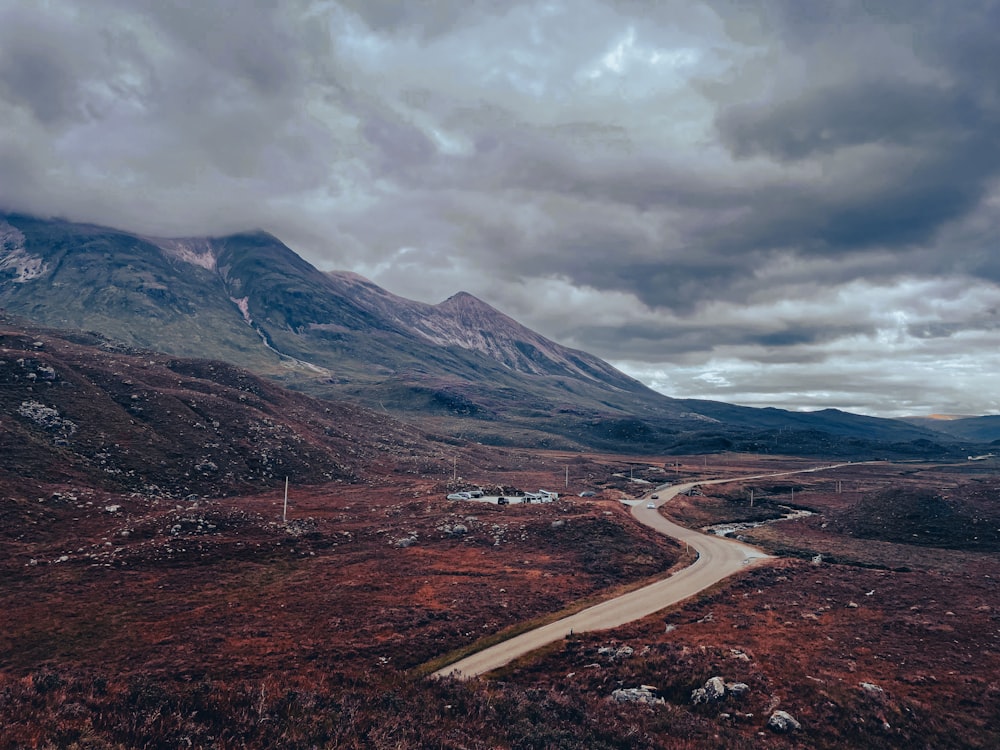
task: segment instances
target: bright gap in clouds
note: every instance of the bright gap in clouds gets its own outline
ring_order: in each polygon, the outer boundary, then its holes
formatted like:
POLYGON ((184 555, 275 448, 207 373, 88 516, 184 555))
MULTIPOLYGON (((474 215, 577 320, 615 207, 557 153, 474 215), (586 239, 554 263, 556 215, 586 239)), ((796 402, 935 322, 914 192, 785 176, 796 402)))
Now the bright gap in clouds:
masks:
MULTIPOLYGON (((832 408, 875 416, 895 417, 942 413, 974 415, 1000 412, 994 373, 1000 370, 1000 328, 996 316, 1000 305, 1000 287, 958 279, 909 279, 887 287, 859 281, 837 289, 819 290, 809 299, 791 298, 738 306, 715 302, 690 317, 676 317, 646 308, 651 327, 683 334, 690 347, 676 349, 660 364, 650 344, 643 349, 643 360, 609 358, 613 366, 671 397, 709 399, 757 407, 772 406, 799 411, 832 408), (776 347, 752 343, 752 339, 786 336, 789 343, 776 347), (726 331, 739 328, 734 338, 744 343, 713 343, 726 340, 726 331)), ((665 334, 664 347, 675 343, 665 334)))
POLYGON ((764 352, 747 347, 721 347, 707 357, 695 352, 681 357, 683 364, 665 363, 658 365, 632 361, 611 361, 615 367, 662 393, 671 397, 706 399, 757 407, 771 406, 797 411, 832 408, 879 417, 921 416, 936 413, 971 415, 1000 412, 1000 399, 996 395, 995 372, 1000 371, 1000 330, 974 332, 964 331, 946 339, 920 339, 897 332, 850 337, 807 348, 808 361, 781 361, 781 352, 764 352))

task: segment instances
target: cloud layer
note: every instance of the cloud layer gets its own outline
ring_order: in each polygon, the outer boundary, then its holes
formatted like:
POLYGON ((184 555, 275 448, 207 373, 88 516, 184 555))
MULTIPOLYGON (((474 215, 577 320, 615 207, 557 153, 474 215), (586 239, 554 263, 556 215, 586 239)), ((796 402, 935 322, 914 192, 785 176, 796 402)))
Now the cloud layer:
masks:
POLYGON ((212 234, 254 227, 268 228, 321 268, 351 269, 404 296, 435 303, 463 288, 546 335, 595 353, 668 394, 792 408, 839 407, 872 414, 1000 413, 1000 393, 993 382, 1000 361, 1000 255, 994 250, 1000 216, 1000 3, 977 0, 951 6, 928 1, 757 2, 456 2, 209 2, 185 9, 152 0, 51 1, 0 5, 0 207, 169 235, 212 234))

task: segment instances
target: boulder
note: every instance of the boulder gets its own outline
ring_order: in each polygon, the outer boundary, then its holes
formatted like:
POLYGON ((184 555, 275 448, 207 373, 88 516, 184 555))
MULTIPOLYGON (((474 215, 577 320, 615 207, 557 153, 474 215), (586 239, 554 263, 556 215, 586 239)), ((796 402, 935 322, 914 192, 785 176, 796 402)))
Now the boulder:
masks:
POLYGON ((885 691, 879 686, 873 683, 867 682, 859 682, 859 687, 866 693, 873 696, 881 696, 885 691))
POLYGON ((750 692, 750 688, 748 684, 740 682, 727 682, 725 686, 728 694, 735 698, 741 698, 750 692))
POLYGON ((707 698, 712 701, 718 701, 724 699, 726 692, 726 686, 724 680, 718 676, 714 676, 705 683, 704 688, 707 698))
POLYGON ((797 730, 801 728, 801 724, 787 712, 780 710, 776 710, 771 715, 766 726, 776 732, 785 733, 797 730))

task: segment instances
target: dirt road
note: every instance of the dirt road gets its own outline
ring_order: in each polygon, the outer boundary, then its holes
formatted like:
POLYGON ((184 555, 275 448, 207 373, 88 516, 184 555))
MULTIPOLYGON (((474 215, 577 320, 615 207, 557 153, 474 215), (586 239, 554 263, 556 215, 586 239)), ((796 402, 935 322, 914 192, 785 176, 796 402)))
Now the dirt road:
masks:
POLYGON ((632 514, 641 522, 660 532, 689 544, 700 556, 692 565, 667 578, 634 591, 606 601, 473 654, 433 673, 432 677, 452 676, 461 679, 468 679, 498 668, 534 650, 574 633, 612 628, 646 616, 692 596, 745 567, 770 556, 754 547, 727 538, 706 535, 672 523, 658 513, 658 507, 694 485, 717 484, 816 471, 836 467, 826 466, 805 470, 703 481, 661 488, 655 491, 660 499, 654 502, 657 508, 648 508, 646 498, 632 507, 632 514))

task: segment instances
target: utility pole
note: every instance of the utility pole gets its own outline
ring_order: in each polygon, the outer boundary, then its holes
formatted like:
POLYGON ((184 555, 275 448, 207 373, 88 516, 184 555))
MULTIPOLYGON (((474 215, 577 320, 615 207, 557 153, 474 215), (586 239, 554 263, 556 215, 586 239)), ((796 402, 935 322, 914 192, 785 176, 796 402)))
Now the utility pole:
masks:
POLYGON ((752 487, 750 490, 750 506, 752 509, 754 502, 754 491, 752 487))
POLYGON ((565 488, 569 489, 568 488, 568 464, 565 468, 565 488))
POLYGON ((282 522, 285 523, 287 522, 287 516, 288 494, 288 478, 286 475, 285 482, 284 500, 283 507, 283 511, 282 522))

